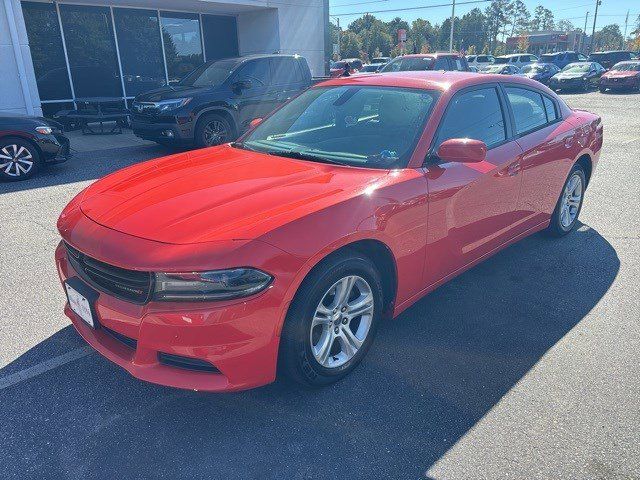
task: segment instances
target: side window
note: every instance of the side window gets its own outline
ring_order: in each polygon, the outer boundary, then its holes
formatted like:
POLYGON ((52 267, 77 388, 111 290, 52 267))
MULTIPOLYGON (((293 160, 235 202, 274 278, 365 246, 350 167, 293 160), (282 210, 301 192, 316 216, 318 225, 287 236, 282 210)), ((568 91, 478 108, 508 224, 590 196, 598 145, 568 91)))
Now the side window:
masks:
POLYGON ((545 108, 541 94, 530 90, 514 87, 506 87, 507 96, 513 112, 517 134, 522 134, 547 124, 547 117, 545 108))
POLYGON ((249 80, 256 86, 264 86, 270 84, 270 76, 269 59, 258 59, 256 60, 252 60, 243 65, 240 69, 237 74, 236 80, 240 81, 245 80, 249 80))
POLYGON ((294 83, 298 81, 296 77, 297 70, 293 60, 289 58, 271 58, 272 74, 272 85, 286 85, 294 83))
POLYGON ((435 62, 434 65, 433 70, 450 70, 448 63, 448 58, 446 57, 438 57, 435 62))
POLYGON ((452 58, 451 60, 453 61, 454 65, 454 70, 461 71, 465 71, 466 69, 463 63, 462 59, 458 58, 452 58))
POLYGON ((475 89, 469 92, 456 95, 449 104, 442 122, 438 136, 438 145, 447 139, 456 138, 469 138, 483 141, 489 148, 505 140, 506 135, 504 118, 498 95, 495 88, 489 88, 475 89))
POLYGON ((543 96, 543 99, 548 123, 554 122, 558 118, 555 106, 555 104, 549 97, 543 96))

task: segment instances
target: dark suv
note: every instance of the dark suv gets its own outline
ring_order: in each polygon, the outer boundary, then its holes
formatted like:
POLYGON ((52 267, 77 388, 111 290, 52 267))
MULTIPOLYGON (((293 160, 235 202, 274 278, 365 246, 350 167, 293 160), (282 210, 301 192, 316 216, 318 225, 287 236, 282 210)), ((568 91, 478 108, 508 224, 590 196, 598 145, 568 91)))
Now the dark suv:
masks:
POLYGON ((623 61, 628 61, 633 59, 632 52, 628 51, 620 51, 614 51, 594 52, 589 55, 589 61, 598 63, 608 70, 612 68, 616 63, 623 61))
POLYGON ((225 59, 203 64, 175 85, 164 87, 138 95, 132 105, 132 129, 137 136, 163 144, 185 143, 200 146, 210 146, 234 140, 245 131, 253 119, 263 117, 290 98, 310 86, 312 82, 311 73, 305 58, 295 55, 253 55, 245 57, 225 59))

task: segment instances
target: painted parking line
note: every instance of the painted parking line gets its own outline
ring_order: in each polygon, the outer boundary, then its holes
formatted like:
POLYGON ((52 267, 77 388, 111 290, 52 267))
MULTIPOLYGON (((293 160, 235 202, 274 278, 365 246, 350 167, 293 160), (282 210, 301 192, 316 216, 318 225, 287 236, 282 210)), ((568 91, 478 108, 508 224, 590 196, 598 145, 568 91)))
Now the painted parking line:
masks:
POLYGON ((87 347, 81 347, 56 357, 50 359, 17 372, 0 378, 0 390, 4 389, 35 377, 54 369, 84 357, 94 352, 93 348, 87 347))

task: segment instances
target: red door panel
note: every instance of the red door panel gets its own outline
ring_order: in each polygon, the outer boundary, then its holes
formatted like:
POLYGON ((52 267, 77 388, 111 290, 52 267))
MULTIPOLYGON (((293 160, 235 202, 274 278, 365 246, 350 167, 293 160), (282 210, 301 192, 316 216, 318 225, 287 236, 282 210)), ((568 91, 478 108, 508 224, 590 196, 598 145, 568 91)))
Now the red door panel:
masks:
POLYGON ((496 248, 514 236, 514 230, 524 218, 523 213, 516 210, 522 179, 520 164, 522 150, 516 142, 510 142, 488 151, 486 161, 479 163, 448 163, 430 166, 425 169, 428 186, 429 204, 427 251, 427 260, 425 272, 425 285, 430 285, 496 248))

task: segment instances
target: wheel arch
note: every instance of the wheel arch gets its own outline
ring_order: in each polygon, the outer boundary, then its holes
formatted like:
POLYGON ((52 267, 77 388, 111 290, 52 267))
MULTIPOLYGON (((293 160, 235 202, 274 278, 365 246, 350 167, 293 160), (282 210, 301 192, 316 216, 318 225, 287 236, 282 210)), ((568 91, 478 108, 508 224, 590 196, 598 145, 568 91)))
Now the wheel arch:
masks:
POLYGON ((194 132, 196 131, 198 123, 204 118, 209 115, 216 114, 224 117, 229 122, 231 126, 234 130, 234 134, 237 136, 241 133, 235 117, 230 111, 221 106, 213 106, 215 107, 210 107, 199 112, 196 118, 196 127, 194 128, 194 132))
POLYGON ((11 139, 15 139, 29 143, 36 151, 41 161, 42 161, 43 152, 37 142, 35 141, 27 135, 21 135, 13 132, 0 136, 0 143, 11 139))
POLYGON ((585 153, 578 158, 575 164, 582 166, 585 172, 586 182, 586 188, 589 184, 593 169, 593 163, 590 155, 585 153))

